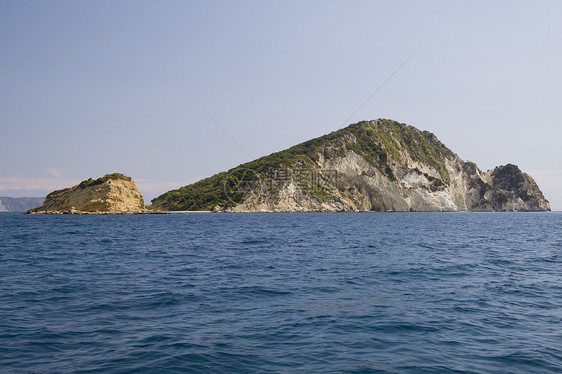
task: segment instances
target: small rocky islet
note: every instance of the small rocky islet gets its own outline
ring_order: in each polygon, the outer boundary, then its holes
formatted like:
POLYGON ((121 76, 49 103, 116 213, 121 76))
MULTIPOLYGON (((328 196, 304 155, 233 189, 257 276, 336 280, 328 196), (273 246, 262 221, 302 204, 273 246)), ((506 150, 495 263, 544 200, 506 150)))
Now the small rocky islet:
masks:
POLYGON ((152 213, 153 211, 146 209, 143 197, 134 182, 131 178, 119 173, 112 173, 96 179, 88 179, 75 186, 51 192, 46 198, 43 204, 39 207, 28 211, 29 214, 139 214, 152 213))
POLYGON ((145 207, 143 198, 132 179, 116 172, 94 180, 90 179, 70 188, 52 192, 40 208, 32 209, 27 213, 120 214, 161 213, 168 211, 262 212, 373 212, 484 211, 550 211, 550 206, 533 178, 511 163, 483 172, 472 162, 463 160, 439 141, 435 135, 386 118, 372 121, 363 121, 323 136, 257 159, 183 187, 169 191, 152 200, 151 210, 145 207))

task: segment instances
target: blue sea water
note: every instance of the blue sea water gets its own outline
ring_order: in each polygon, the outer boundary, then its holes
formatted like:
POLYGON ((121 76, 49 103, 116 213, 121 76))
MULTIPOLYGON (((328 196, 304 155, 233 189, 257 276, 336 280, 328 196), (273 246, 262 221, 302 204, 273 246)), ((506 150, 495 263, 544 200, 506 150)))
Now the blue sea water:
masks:
POLYGON ((46 216, 0 213, 0 372, 7 373, 377 373, 562 373, 562 213, 446 213, 346 214, 312 213, 308 214, 188 214, 116 216, 46 216))

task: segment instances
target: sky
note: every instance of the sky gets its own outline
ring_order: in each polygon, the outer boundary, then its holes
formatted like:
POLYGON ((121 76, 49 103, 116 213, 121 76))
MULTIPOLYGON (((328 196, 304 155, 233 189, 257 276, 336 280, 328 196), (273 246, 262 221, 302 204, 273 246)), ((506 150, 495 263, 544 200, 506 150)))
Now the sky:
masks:
POLYGON ((554 210, 562 210, 562 40, 562 1, 361 1, 357 0, 287 1, 260 0, 250 1, 17 1, 1 0, 0 11, 0 196, 45 196, 48 192, 117 171, 133 177, 147 202, 162 193, 362 120, 388 118, 432 132, 463 159, 473 161, 484 171, 511 162, 533 176, 554 210))

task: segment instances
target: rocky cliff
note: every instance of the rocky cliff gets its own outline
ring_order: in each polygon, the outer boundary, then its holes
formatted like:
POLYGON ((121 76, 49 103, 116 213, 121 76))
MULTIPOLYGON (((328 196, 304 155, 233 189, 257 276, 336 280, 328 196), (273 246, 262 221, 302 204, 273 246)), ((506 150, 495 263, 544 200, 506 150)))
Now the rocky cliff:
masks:
POLYGON ((170 210, 263 211, 549 211, 549 204, 533 179, 514 165, 509 164, 484 172, 473 163, 464 161, 439 141, 434 134, 390 120, 380 119, 375 121, 361 122, 324 136, 258 159, 176 190, 170 191, 153 200, 153 207, 170 210))
POLYGON ((113 173, 94 180, 90 178, 73 187, 55 191, 51 193, 47 196, 43 205, 28 212, 34 214, 124 214, 147 213, 142 196, 135 184, 130 178, 118 173, 113 173))

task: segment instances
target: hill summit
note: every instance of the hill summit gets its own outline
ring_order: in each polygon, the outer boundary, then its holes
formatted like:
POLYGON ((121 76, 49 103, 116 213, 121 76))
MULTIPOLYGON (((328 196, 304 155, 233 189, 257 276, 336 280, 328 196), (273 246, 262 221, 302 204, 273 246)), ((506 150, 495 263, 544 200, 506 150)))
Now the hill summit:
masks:
POLYGON ((153 207, 166 210, 263 211, 303 212, 308 211, 549 211, 550 205, 533 179, 514 165, 509 164, 484 172, 471 162, 466 162, 440 142, 433 133, 387 119, 379 119, 372 121, 363 121, 323 136, 255 160, 181 188, 167 192, 152 201, 153 207))

